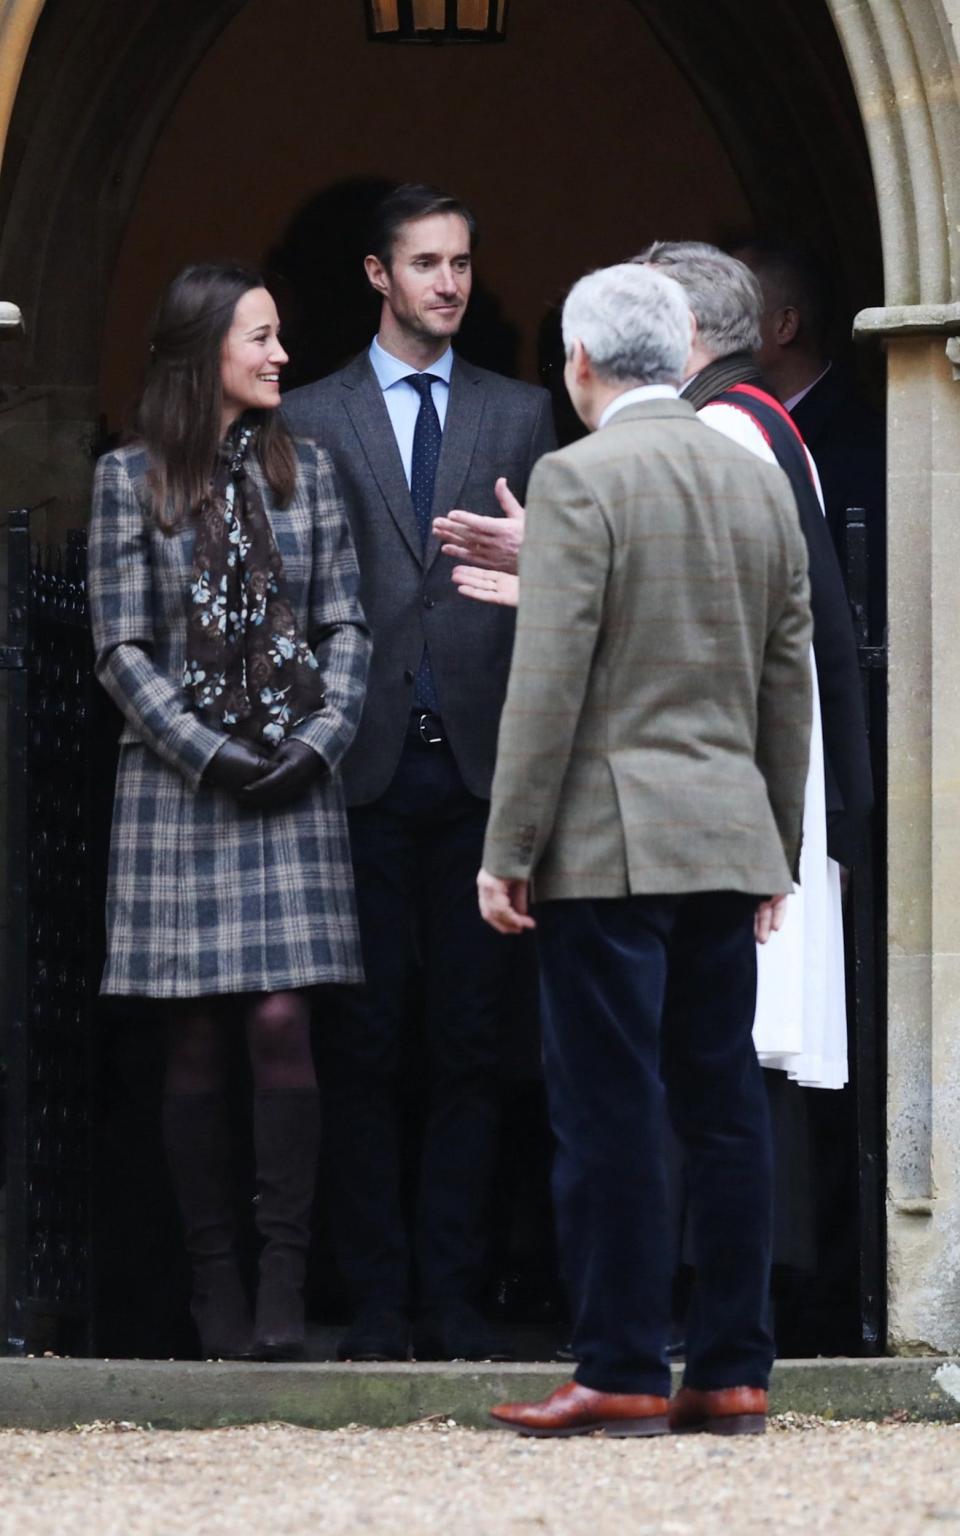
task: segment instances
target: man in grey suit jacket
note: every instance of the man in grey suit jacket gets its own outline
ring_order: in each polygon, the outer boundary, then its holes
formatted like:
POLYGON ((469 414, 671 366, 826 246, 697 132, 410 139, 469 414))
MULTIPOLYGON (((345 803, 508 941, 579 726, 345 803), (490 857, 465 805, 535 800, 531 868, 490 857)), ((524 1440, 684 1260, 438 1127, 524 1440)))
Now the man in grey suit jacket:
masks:
POLYGON ((334 1040, 330 1131, 337 1198, 334 1238, 358 1314, 338 1349, 343 1359, 401 1359, 408 1355, 412 1268, 399 1197, 396 1078, 414 960, 421 960, 429 1084, 415 1227, 416 1313, 414 1348, 420 1358, 484 1357, 502 1351, 472 1304, 485 1248, 485 1210, 496 1147, 496 1027, 503 982, 503 954, 476 912, 475 890, 513 634, 513 615, 460 602, 431 524, 433 516, 460 506, 495 515, 509 486, 522 496, 533 464, 555 445, 548 393, 472 366, 451 350, 469 298, 474 220, 462 203, 429 187, 405 186, 384 200, 366 266, 368 279, 382 300, 379 332, 369 350, 335 375, 287 395, 283 408, 294 433, 316 439, 334 458, 361 566, 361 599, 375 642, 366 703, 355 742, 343 764, 367 985, 363 993, 345 998, 334 1040))
POLYGON ((656 272, 629 264, 593 274, 574 287, 563 314, 567 389, 593 435, 543 460, 531 480, 521 560, 518 624, 479 887, 483 915, 503 934, 538 927, 547 1087, 557 1144, 554 1184, 559 1241, 574 1314, 575 1378, 541 1403, 503 1404, 494 1417, 519 1432, 646 1434, 677 1431, 754 1432, 764 1428, 772 1343, 765 1319, 771 1236, 771 1155, 765 1095, 751 1035, 756 999, 756 948, 780 920, 798 858, 810 733, 810 617, 806 549, 785 475, 703 425, 676 392, 691 338, 689 310, 680 285, 656 272), (668 1412, 670 1374, 665 1352, 671 1271, 664 1150, 664 1103, 685 1149, 697 1273, 684 1386, 668 1412))

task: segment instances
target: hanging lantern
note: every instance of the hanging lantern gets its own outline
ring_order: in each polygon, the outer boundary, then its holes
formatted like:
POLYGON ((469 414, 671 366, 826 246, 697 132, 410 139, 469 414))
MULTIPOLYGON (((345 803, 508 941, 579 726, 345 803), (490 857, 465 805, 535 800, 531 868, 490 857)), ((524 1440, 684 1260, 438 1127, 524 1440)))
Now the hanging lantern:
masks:
POLYGON ((505 39, 507 0, 367 0, 369 35, 372 41, 398 43, 501 42, 505 39))

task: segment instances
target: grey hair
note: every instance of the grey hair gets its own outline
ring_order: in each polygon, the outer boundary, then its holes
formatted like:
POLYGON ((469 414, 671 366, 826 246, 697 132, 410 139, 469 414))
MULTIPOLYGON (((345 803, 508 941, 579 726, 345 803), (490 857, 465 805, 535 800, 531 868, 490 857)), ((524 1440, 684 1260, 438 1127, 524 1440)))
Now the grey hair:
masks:
POLYGON ((763 298, 759 282, 744 262, 705 242, 656 241, 634 258, 635 262, 666 272, 682 286, 697 321, 698 337, 702 344, 718 358, 745 351, 754 352, 760 347, 763 298))
POLYGON ((569 357, 575 340, 580 340, 597 376, 605 380, 638 384, 675 383, 682 378, 690 349, 690 310, 682 288, 668 277, 631 262, 591 272, 572 287, 563 307, 562 324, 564 348, 569 357))

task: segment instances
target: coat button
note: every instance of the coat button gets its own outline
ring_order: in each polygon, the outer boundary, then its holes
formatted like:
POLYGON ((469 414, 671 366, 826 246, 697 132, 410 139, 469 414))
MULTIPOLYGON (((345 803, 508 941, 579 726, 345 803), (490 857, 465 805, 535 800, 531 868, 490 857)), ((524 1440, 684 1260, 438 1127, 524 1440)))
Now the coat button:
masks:
POLYGON ((423 600, 423 605, 425 608, 430 609, 435 605, 435 600, 431 597, 427 595, 424 595, 423 600))

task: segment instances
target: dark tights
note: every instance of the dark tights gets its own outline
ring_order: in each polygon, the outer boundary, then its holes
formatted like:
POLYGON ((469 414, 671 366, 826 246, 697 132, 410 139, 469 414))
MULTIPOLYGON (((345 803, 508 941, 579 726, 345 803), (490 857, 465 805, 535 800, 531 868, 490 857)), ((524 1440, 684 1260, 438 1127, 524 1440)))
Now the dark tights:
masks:
POLYGON ((213 1005, 199 1000, 174 1005, 168 1015, 166 1083, 167 1094, 203 1094, 223 1091, 226 1079, 228 1035, 235 1022, 229 1015, 239 1011, 243 1018, 255 1092, 308 1090, 317 1087, 310 1041, 310 1008, 306 994, 297 990, 216 1000, 213 1005))

